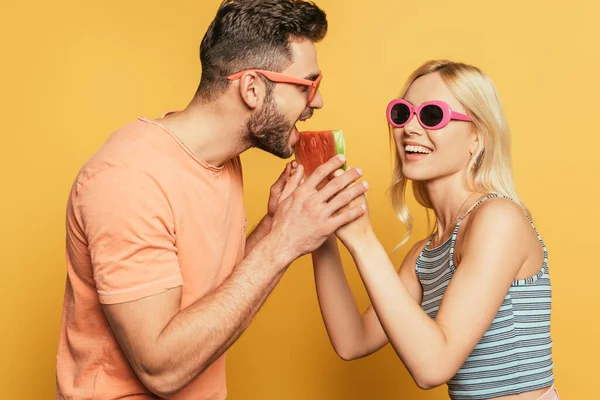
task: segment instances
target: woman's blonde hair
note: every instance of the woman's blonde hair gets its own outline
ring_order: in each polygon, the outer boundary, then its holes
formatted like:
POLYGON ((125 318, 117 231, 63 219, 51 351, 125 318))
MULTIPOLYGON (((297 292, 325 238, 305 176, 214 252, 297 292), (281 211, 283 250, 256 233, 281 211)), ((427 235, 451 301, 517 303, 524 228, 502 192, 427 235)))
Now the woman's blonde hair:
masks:
MULTIPOLYGON (((469 163, 469 171, 473 174, 474 190, 486 193, 497 193, 511 198, 522 206, 515 189, 512 172, 510 149, 510 130, 495 85, 486 73, 474 66, 445 60, 432 60, 423 64, 409 77, 399 98, 404 98, 409 88, 415 80, 422 76, 437 72, 451 92, 462 105, 473 120, 474 127, 479 139, 479 146, 469 163)), ((402 166, 396 146, 392 146, 395 154, 395 163, 392 183, 390 190, 393 207, 400 221, 406 225, 408 230, 400 246, 409 240, 412 230, 412 219, 406 203, 407 178, 402 174, 402 166)), ((423 183, 412 181, 414 195, 418 203, 431 210, 432 205, 423 183)))

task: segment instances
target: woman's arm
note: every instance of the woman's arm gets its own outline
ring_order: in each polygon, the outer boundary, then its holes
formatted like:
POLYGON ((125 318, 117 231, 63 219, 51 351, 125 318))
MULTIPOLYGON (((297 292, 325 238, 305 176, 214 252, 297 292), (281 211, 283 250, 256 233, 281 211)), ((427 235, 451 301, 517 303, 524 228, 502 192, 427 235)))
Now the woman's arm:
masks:
MULTIPOLYGON (((530 224, 520 208, 509 200, 498 199, 484 203, 471 217, 470 227, 464 239, 465 248, 460 265, 457 269, 446 291, 435 320, 426 315, 396 273, 384 250, 370 230, 349 224, 340 238, 349 249, 356 263, 380 322, 393 347, 406 366, 418 385, 423 388, 431 388, 447 382, 458 370, 491 324, 513 280, 526 258, 526 253, 520 245, 531 232, 530 224)), ((364 222, 359 218, 357 226, 364 222)))
MULTIPOLYGON (((385 334, 374 310, 372 305, 361 315, 349 286, 342 266, 336 238, 332 236, 327 240, 323 246, 312 254, 317 294, 324 322, 331 342, 337 354, 344 360, 351 360, 367 356, 378 350, 388 343, 388 339, 385 334)), ((421 288, 414 271, 414 267, 417 256, 424 243, 420 242, 410 250, 401 266, 399 274, 400 280, 408 289, 413 299, 420 303, 421 295, 421 288)), ((372 268, 379 268, 376 264, 372 268)))

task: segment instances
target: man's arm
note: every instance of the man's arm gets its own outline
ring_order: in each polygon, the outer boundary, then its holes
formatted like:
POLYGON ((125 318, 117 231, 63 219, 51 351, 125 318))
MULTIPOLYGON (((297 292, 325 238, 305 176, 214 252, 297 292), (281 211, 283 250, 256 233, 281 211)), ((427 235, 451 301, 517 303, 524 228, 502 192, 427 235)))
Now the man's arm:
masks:
POLYGON ((246 247, 245 252, 247 256, 259 242, 270 232, 271 228, 272 221, 272 217, 267 214, 261 220, 254 230, 250 234, 246 239, 246 247))
POLYGON ((281 252, 274 248, 274 240, 266 240, 257 244, 253 250, 234 270, 225 282, 216 290, 183 310, 179 310, 181 299, 181 287, 135 301, 104 306, 105 313, 120 345, 137 375, 147 388, 161 397, 170 397, 194 379, 229 348, 246 328, 267 297, 281 277, 292 260, 283 258, 281 252))
POLYGON ((344 159, 335 157, 316 171, 303 185, 298 186, 302 176, 302 166, 288 181, 284 192, 290 187, 294 189, 292 194, 280 203, 273 216, 271 230, 262 240, 258 242, 222 285, 214 291, 180 312, 181 287, 135 301, 104 306, 105 313, 121 347, 139 378, 148 389, 163 397, 169 397, 187 385, 214 361, 240 336, 289 265, 294 259, 315 249, 338 228, 360 216, 365 211, 359 207, 338 211, 366 190, 362 185, 347 186, 359 177, 360 173, 356 170, 351 170, 331 181, 320 191, 316 191, 317 184, 343 164, 344 159))

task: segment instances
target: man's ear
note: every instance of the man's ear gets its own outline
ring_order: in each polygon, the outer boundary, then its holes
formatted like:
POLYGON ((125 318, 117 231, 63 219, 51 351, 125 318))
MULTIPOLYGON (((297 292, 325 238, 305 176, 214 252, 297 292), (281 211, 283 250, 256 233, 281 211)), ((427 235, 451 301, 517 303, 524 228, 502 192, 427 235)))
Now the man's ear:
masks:
POLYGON ((266 89, 265 82, 260 78, 256 72, 250 71, 243 74, 239 81, 239 86, 240 96, 249 108, 254 109, 262 103, 266 94, 266 89))

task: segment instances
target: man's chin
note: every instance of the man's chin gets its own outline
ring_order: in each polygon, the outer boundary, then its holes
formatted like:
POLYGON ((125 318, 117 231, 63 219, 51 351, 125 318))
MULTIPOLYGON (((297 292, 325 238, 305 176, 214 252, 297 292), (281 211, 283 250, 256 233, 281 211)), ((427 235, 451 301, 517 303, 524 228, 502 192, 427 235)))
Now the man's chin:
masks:
POLYGON ((283 152, 275 153, 270 153, 282 159, 288 159, 294 155, 294 149, 289 147, 283 152))
POLYGON ((258 148, 281 159, 287 159, 294 155, 294 150, 292 147, 288 146, 287 148, 283 149, 275 149, 267 147, 264 147, 258 146, 258 148))
POLYGON ((277 135, 275 131, 263 132, 261 138, 274 137, 279 137, 279 140, 270 141, 264 140, 254 140, 255 147, 256 147, 277 157, 283 159, 288 159, 294 155, 295 146, 299 139, 299 133, 295 126, 292 126, 291 129, 279 131, 280 135, 277 135), (285 132, 288 132, 284 143, 281 133, 285 132))

